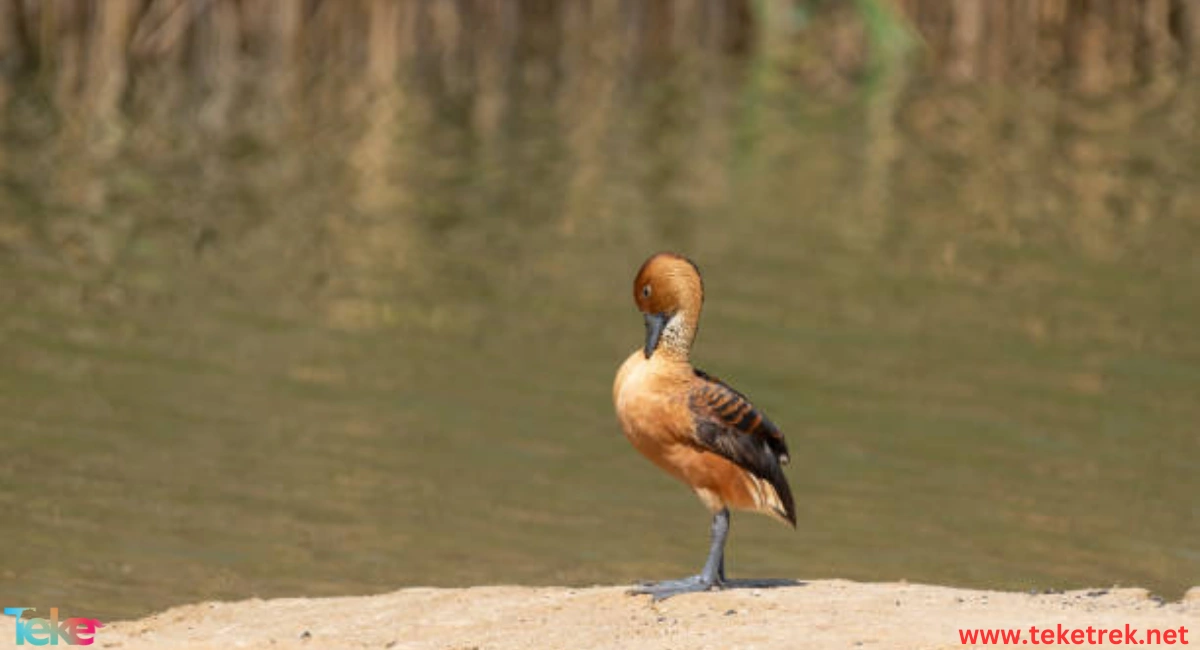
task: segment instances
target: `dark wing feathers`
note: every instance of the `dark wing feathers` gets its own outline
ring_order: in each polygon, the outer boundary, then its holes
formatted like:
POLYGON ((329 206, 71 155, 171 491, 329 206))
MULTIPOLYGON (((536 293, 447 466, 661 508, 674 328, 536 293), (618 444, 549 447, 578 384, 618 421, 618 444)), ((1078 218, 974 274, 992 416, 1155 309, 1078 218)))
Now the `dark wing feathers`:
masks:
POLYGON ((789 461, 788 449, 782 432, 740 392, 714 377, 696 368, 695 373, 700 380, 690 393, 689 402, 696 426, 696 433, 700 443, 712 451, 726 458, 772 485, 785 505, 787 518, 794 522, 794 508, 792 496, 781 466, 789 461))
MULTIPOLYGON (((690 394, 690 404, 699 424, 706 424, 711 434, 725 434, 733 440, 759 443, 746 451, 757 451, 762 445, 779 463, 786 464, 789 460, 786 442, 781 431, 760 411, 754 407, 747 397, 719 379, 696 368, 695 373, 702 381, 690 394)), ((744 466, 753 471, 754 466, 744 466)), ((741 442, 732 444, 746 444, 741 442)))

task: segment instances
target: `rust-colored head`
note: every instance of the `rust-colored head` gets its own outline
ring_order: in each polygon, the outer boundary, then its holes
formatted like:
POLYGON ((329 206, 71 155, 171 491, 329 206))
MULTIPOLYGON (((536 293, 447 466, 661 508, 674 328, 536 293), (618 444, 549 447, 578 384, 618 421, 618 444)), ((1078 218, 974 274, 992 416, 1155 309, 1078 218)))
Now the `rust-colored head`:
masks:
POLYGON ((686 357, 694 338, 703 301, 703 286, 698 267, 685 257, 673 253, 663 252, 652 256, 641 266, 635 279, 633 289, 635 302, 646 319, 645 357, 649 358, 661 344, 675 353, 680 353, 686 357))

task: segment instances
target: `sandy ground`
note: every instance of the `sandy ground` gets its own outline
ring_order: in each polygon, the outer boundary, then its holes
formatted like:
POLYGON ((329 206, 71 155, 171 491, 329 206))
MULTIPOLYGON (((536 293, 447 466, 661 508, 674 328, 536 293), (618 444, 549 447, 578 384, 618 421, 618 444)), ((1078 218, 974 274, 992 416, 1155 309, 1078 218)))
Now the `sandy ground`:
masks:
MULTIPOLYGON (((989 627, 1017 628, 1042 627, 1101 628, 1173 629, 1188 628, 1187 645, 1200 646, 1200 588, 1194 588, 1178 603, 1161 603, 1140 589, 1101 589, 1042 595, 967 590, 910 584, 871 584, 842 581, 814 581, 796 586, 766 589, 741 589, 683 596, 660 603, 626 595, 623 587, 565 588, 483 587, 464 589, 411 588, 380 596, 208 603, 179 607, 138 621, 113 623, 97 633, 94 647, 132 649, 269 648, 357 648, 467 650, 566 648, 577 650, 593 648, 961 648, 958 629, 989 627)), ((13 618, 0 617, 0 649, 14 646, 13 618)))

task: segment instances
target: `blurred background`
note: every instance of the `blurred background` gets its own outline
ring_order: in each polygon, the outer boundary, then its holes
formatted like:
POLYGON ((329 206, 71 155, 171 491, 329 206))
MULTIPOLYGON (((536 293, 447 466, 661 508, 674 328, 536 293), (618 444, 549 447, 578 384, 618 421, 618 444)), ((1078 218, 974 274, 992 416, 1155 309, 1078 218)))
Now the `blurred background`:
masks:
POLYGON ((1189 0, 2 0, 0 21, 0 604, 48 607, 109 621, 203 599, 379 593, 411 585, 618 583, 693 574, 707 550, 708 514, 694 497, 639 456, 619 433, 609 396, 615 369, 643 338, 629 288, 638 263, 660 248, 688 253, 705 273, 708 301, 695 361, 748 393, 789 435, 799 531, 736 514, 728 559, 731 576, 904 580, 1005 589, 1142 586, 1170 599, 1200 581, 1200 7, 1189 0))

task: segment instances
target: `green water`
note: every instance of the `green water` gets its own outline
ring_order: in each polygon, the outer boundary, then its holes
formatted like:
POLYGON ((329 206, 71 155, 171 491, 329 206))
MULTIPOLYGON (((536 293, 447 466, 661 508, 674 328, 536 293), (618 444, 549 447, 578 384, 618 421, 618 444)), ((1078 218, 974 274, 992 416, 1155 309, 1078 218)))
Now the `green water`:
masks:
POLYGON ((794 455, 788 472, 797 500, 798 531, 751 515, 734 516, 728 568, 732 576, 917 581, 1008 589, 1141 585, 1172 599, 1200 580, 1200 210, 1200 87, 1189 81, 1150 106, 1140 91, 1082 100, 1052 90, 950 86, 920 75, 822 95, 768 75, 734 74, 702 80, 670 69, 625 85, 526 76, 491 113, 456 93, 413 90, 392 120, 339 121, 309 107, 283 117, 246 118, 216 136, 187 127, 189 115, 132 115, 103 147, 48 117, 35 91, 14 91, 0 145, 0 602, 113 619, 206 599, 375 593, 412 585, 618 583, 693 573, 706 553, 708 517, 694 496, 640 458, 619 433, 610 401, 612 375, 643 334, 629 294, 632 274, 648 253, 672 248, 696 259, 709 291, 695 361, 749 394, 785 430, 794 455))

